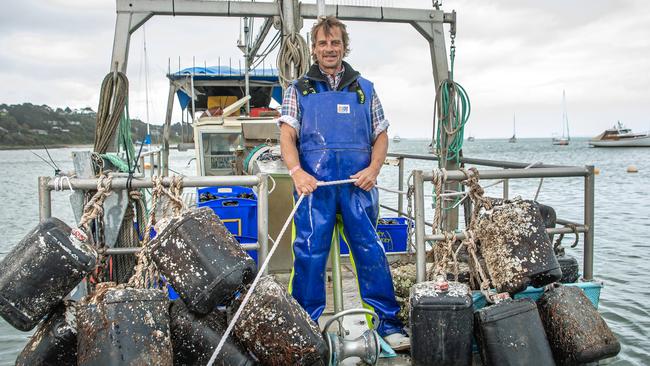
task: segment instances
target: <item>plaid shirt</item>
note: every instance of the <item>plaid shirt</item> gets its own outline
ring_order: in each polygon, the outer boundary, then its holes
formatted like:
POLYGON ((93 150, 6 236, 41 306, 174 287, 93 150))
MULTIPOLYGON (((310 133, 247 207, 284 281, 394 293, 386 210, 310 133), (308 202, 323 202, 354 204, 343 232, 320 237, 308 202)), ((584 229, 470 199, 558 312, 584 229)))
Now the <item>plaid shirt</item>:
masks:
MULTIPOLYGON (((300 134, 301 118, 300 109, 298 106, 298 99, 296 87, 291 83, 285 91, 282 104, 281 115, 278 121, 278 125, 285 123, 289 125, 295 129, 298 135, 300 134)), ((389 122, 385 118, 383 108, 375 90, 373 90, 371 103, 371 107, 373 134, 373 142, 382 131, 388 130, 389 122)), ((342 69, 333 76, 322 71, 320 72, 327 77, 331 90, 336 90, 345 70, 342 66, 342 69)))

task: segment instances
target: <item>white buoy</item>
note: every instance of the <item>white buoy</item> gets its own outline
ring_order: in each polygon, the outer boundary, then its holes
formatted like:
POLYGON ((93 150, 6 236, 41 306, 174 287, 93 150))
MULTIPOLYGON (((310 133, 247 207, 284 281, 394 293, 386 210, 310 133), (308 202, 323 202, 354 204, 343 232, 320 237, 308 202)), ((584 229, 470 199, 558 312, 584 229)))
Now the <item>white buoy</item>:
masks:
POLYGON ((638 171, 637 167, 633 165, 631 165, 627 167, 627 172, 630 173, 637 173, 638 171))

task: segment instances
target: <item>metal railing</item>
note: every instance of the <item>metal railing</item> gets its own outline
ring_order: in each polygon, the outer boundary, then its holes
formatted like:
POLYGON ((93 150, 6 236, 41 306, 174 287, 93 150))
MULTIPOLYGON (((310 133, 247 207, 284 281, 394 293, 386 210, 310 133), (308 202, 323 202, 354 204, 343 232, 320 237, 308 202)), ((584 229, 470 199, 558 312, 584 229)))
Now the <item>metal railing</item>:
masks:
MULTIPOLYGON (((550 178, 584 177, 583 211, 583 223, 576 223, 558 218, 557 223, 571 227, 550 228, 546 229, 547 234, 583 233, 583 279, 588 280, 593 280, 594 232, 594 213, 595 175, 593 166, 586 166, 580 167, 553 165, 540 163, 532 164, 520 162, 501 161, 464 157, 459 161, 462 163, 483 166, 503 168, 496 170, 480 170, 480 176, 481 180, 496 179, 501 179, 503 186, 503 198, 509 198, 509 179, 550 178)), ((399 194, 397 209, 381 205, 384 208, 415 220, 416 278, 418 282, 424 281, 425 277, 426 242, 445 240, 444 235, 426 235, 425 226, 433 226, 425 221, 424 190, 423 183, 433 181, 433 173, 420 170, 413 170, 414 200, 413 216, 409 216, 404 210, 403 194, 399 194)), ((409 159, 429 161, 438 161, 438 157, 434 155, 428 155, 389 153, 388 157, 397 158, 399 191, 404 192, 404 179, 405 161, 409 159)), ((462 171, 447 171, 447 182, 459 182, 467 178, 462 171)), ((456 233, 457 238, 462 240, 465 236, 461 233, 456 233)))
MULTIPOLYGON (((258 264, 264 263, 269 251, 268 244, 268 174, 260 174, 248 176, 216 176, 194 177, 183 177, 183 187, 207 187, 240 185, 241 186, 257 186, 258 190, 257 209, 257 226, 258 230, 257 243, 242 245, 243 249, 248 250, 253 249, 258 250, 258 264)), ((39 217, 41 221, 51 217, 52 213, 52 202, 51 191, 58 189, 67 189, 96 190, 98 179, 86 179, 70 178, 70 186, 59 187, 55 186, 54 177, 38 177, 39 191, 39 217)), ((115 177, 111 183, 111 191, 127 190, 127 178, 115 177)), ((153 180, 136 178, 131 181, 131 187, 137 189, 153 187, 153 180)), ((105 254, 128 254, 137 253, 141 248, 108 248, 105 254)), ((171 182, 171 178, 165 176, 162 180, 163 185, 168 187, 171 182)))
POLYGON ((164 175, 163 173, 162 160, 162 152, 159 148, 143 152, 140 156, 139 166, 142 168, 142 173, 144 177, 146 174, 146 168, 145 163, 148 156, 149 160, 150 177, 156 176, 160 176, 164 175))

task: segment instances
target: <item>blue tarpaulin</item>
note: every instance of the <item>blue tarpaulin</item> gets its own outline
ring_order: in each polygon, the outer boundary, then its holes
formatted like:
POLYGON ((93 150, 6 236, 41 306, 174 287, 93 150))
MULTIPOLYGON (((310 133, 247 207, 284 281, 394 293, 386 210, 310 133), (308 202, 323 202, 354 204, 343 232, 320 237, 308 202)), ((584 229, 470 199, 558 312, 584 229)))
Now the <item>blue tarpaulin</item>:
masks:
MULTIPOLYGON (((244 80, 245 76, 242 70, 237 69, 227 66, 211 66, 209 67, 190 67, 168 75, 168 78, 172 80, 181 80, 187 78, 194 74, 194 80, 244 80)), ((278 74, 276 69, 269 68, 263 69, 252 69, 249 74, 249 79, 254 82, 255 81, 269 82, 269 86, 273 86, 271 97, 280 105, 282 102, 282 90, 278 83, 278 74)), ((188 106, 192 97, 182 90, 178 90, 177 95, 181 108, 184 109, 188 106)))

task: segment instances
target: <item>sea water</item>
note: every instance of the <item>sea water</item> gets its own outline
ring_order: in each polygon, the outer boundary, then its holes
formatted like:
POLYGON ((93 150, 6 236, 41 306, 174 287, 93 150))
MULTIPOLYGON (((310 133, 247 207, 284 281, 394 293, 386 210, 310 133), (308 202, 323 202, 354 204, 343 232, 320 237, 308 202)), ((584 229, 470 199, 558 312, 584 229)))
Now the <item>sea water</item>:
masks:
MULTIPOLYGON (((594 276, 604 282, 599 310, 622 344, 621 354, 605 363, 617 365, 650 365, 650 288, 645 281, 648 276, 648 263, 650 224, 650 202, 647 197, 650 186, 650 148, 589 148, 586 139, 572 139, 570 146, 554 146, 549 139, 520 139, 515 143, 509 143, 505 140, 479 140, 464 143, 464 156, 470 157, 530 163, 539 162, 562 165, 595 165, 601 172, 596 177, 595 206, 595 245, 594 276), (628 165, 636 165, 639 173, 625 173, 628 165)), ((0 253, 0 259, 38 222, 37 176, 53 176, 54 169, 28 150, 0 150, 0 253)), ((583 219, 584 178, 546 178, 540 183, 540 179, 526 179, 510 182, 510 197, 521 196, 526 199, 532 199, 539 188, 538 202, 554 207, 559 218, 579 222, 583 219)), ((18 354, 26 343, 32 332, 19 332, 0 318, 0 365, 13 365, 18 354)), ((53 192, 52 214, 71 225, 75 222, 69 203, 69 191, 53 192)), ((193 151, 172 154, 170 166, 173 170, 188 175, 194 175, 196 170, 193 151)), ((390 151, 414 154, 427 154, 428 141, 403 139, 398 143, 391 142, 390 151)), ((50 149, 53 160, 61 170, 72 170, 71 152, 82 148, 50 149)), ((397 167, 384 166, 378 183, 383 186, 397 187, 397 167)), ((582 269, 582 239, 576 248, 569 248, 574 236, 567 234, 563 243, 568 253, 578 257, 582 269)), ((435 162, 407 160, 406 167, 407 176, 413 169, 432 170, 435 162)), ((380 192, 382 204, 397 207, 397 197, 394 193, 380 192)), ((487 190, 489 195, 498 196, 502 195, 502 185, 497 185, 487 190)), ((426 197, 427 221, 432 219, 431 198, 426 197)), ((37 154, 48 160, 45 150, 32 150, 37 154)), ((391 212, 383 210, 382 217, 394 216, 391 212)), ((426 183, 425 192, 431 194, 432 186, 426 183)), ((479 167, 479 170, 496 168, 479 167)))

